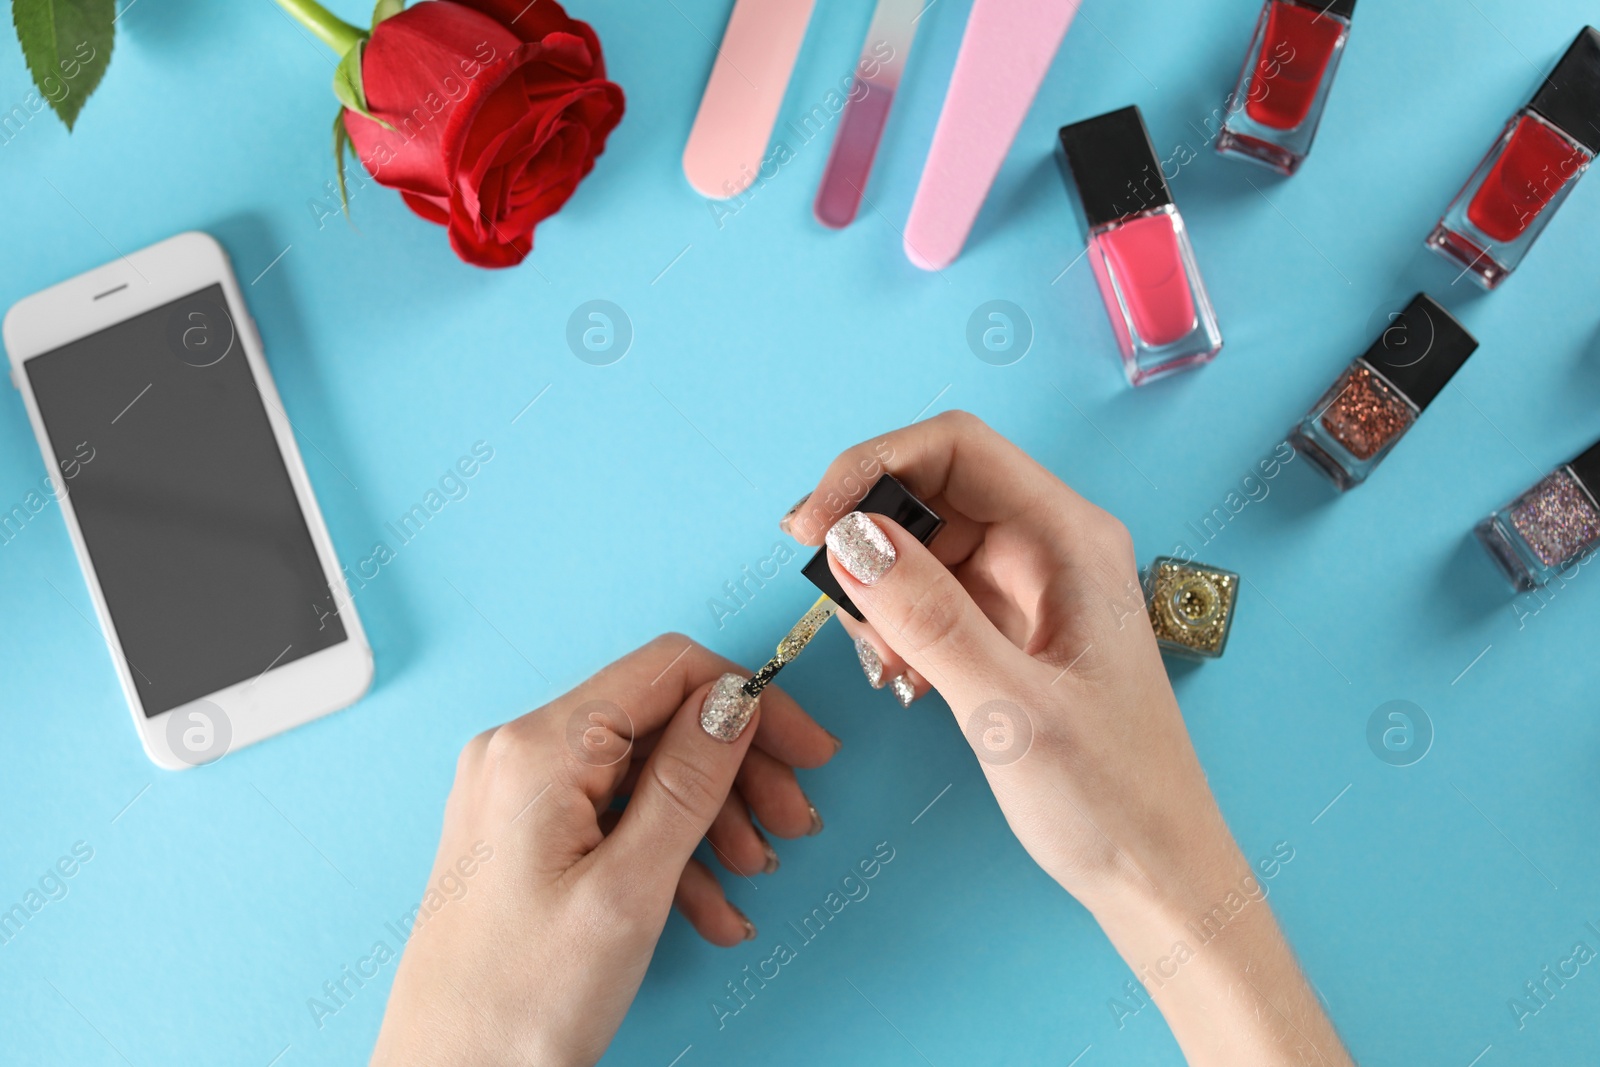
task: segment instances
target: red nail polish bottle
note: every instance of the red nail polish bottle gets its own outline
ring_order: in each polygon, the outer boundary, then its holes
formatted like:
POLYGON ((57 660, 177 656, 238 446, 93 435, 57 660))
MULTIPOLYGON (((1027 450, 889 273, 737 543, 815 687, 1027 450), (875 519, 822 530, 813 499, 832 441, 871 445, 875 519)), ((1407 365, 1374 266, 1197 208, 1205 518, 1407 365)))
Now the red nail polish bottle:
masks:
POLYGON ((1217 152, 1258 162, 1285 175, 1293 175, 1309 152, 1348 36, 1356 0, 1267 0, 1216 142, 1217 152))
POLYGON ((1098 281, 1120 349, 1128 380, 1137 386, 1179 370, 1210 361, 1223 346, 1214 311, 1199 273, 1186 227, 1177 209, 1138 107, 1132 106, 1059 129, 1059 158, 1070 187, 1076 188, 1087 231, 1087 258, 1098 281))
POLYGON ((1600 149, 1600 31, 1586 26, 1528 104, 1516 113, 1430 235, 1426 244, 1473 276, 1484 289, 1494 289, 1513 272, 1600 149))

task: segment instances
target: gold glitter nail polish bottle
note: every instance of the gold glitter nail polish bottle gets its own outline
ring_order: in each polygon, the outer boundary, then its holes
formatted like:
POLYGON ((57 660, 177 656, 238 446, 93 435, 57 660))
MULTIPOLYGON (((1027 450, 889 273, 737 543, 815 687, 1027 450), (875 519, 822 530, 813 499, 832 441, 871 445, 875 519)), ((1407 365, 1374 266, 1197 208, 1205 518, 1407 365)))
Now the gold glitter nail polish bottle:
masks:
POLYGON ((1361 483, 1371 474, 1477 347, 1477 342, 1451 314, 1425 294, 1418 294, 1403 312, 1397 314, 1365 354, 1354 361, 1291 433, 1289 441, 1343 491, 1361 483))
POLYGON ((1162 651, 1190 658, 1216 658, 1222 655, 1227 643, 1236 609, 1239 581, 1237 574, 1221 569, 1172 557, 1157 557, 1144 573, 1144 590, 1149 616, 1162 651))

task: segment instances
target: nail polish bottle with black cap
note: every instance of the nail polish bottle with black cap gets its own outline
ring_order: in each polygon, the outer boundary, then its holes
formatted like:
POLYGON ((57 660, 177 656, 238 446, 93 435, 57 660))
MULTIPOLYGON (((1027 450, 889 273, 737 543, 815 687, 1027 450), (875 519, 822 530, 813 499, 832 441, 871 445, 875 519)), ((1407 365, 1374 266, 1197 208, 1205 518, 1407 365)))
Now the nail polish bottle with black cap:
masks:
POLYGON ((1600 441, 1562 466, 1479 524, 1474 531, 1514 587, 1525 592, 1546 585, 1557 573, 1592 553, 1600 543, 1600 455, 1600 441))
POLYGON ((1403 311, 1393 316, 1386 329, 1363 356, 1356 359, 1290 434, 1290 443, 1343 491, 1361 483, 1373 472, 1479 344, 1451 314, 1425 294, 1418 294, 1403 311))
POLYGON ((1293 175, 1310 151, 1348 36, 1356 0, 1267 0, 1233 95, 1227 101, 1226 114, 1215 144, 1217 152, 1257 162, 1285 175, 1293 175))
MULTIPOLYGON (((928 543, 944 524, 944 520, 912 494, 893 475, 883 474, 853 510, 890 518, 924 544, 928 543)), ((864 616, 844 592, 828 565, 825 546, 802 568, 802 573, 840 608, 859 621, 864 621, 864 616)))
POLYGON ((1530 101, 1513 117, 1426 241, 1429 246, 1469 274, 1485 289, 1494 289, 1514 271, 1600 149, 1600 31, 1586 26, 1530 101))
POLYGON ((1138 107, 1132 106, 1060 128, 1058 157, 1070 189, 1075 189, 1087 235, 1087 257, 1102 292, 1129 382, 1137 386, 1182 369, 1210 361, 1223 346, 1213 307, 1200 277, 1188 231, 1176 207, 1138 107))

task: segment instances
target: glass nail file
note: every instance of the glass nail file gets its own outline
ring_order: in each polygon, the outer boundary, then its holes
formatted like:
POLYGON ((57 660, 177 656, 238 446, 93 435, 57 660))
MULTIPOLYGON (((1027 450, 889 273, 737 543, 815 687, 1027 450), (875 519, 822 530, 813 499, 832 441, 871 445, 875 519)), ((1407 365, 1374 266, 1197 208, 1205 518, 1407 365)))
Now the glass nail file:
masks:
POLYGON ((826 595, 822 594, 778 644, 775 655, 743 685, 743 690, 748 696, 755 697, 768 685, 781 669, 796 658, 817 633, 838 611, 838 605, 826 595))
POLYGON ((925 10, 924 0, 878 0, 855 71, 858 88, 853 86, 841 116, 840 123, 814 202, 814 217, 830 228, 844 228, 856 217, 920 19, 925 10))
POLYGON ((704 196, 716 199, 732 197, 744 191, 757 177, 816 0, 736 0, 683 155, 683 168, 690 185, 704 196))
POLYGON ((905 229, 903 243, 908 260, 924 270, 941 270, 949 266, 958 256, 1032 102, 1079 7, 1080 0, 974 0, 935 133, 905 229))

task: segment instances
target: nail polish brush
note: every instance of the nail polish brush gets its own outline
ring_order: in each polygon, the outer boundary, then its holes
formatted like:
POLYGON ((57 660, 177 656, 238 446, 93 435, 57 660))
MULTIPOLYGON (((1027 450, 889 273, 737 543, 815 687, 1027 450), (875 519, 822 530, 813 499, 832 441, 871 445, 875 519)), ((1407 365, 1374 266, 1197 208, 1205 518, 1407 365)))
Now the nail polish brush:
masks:
MULTIPOLYGON (((828 566, 826 547, 818 550, 802 571, 823 593, 778 644, 775 655, 741 687, 748 696, 757 697, 782 668, 794 660, 828 621, 841 609, 859 621, 866 621, 860 611, 847 596, 828 566)), ((924 544, 928 543, 943 526, 943 520, 891 475, 884 473, 853 510, 889 517, 924 544)))
POLYGON ((774 656, 743 685, 744 694, 753 697, 758 696, 784 666, 793 661, 822 627, 838 612, 838 606, 824 593, 807 611, 779 643, 774 656))

